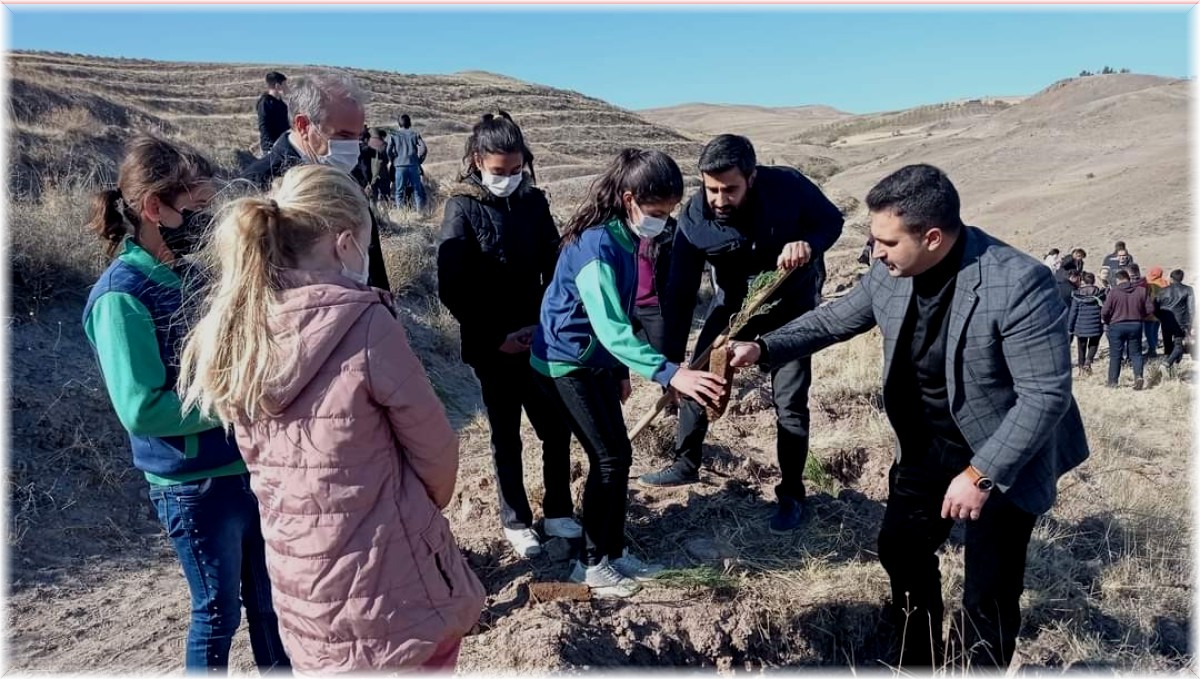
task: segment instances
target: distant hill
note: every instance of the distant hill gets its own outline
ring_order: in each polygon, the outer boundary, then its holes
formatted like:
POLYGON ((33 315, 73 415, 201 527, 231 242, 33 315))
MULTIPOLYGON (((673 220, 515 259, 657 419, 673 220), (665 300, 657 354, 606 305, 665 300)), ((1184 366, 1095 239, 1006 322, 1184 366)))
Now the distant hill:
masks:
MULTIPOLYGON (((12 116, 10 185, 18 194, 37 193, 43 182, 59 177, 97 176, 111 180, 123 140, 134 127, 154 129, 197 145, 230 169, 248 161, 257 144, 254 103, 263 90, 262 77, 268 66, 250 65, 175 63, 36 52, 9 52, 8 59, 12 116)), ((479 115, 502 107, 511 113, 523 129, 537 159, 538 180, 554 194, 576 195, 601 165, 626 146, 658 148, 684 159, 697 156, 700 145, 678 132, 596 99, 574 92, 521 82, 504 76, 476 71, 446 76, 422 76, 353 69, 327 69, 349 72, 373 97, 367 109, 368 125, 394 126, 398 113, 409 113, 430 147, 426 171, 442 182, 451 179, 459 168, 466 136, 479 115)), ((289 68, 289 77, 325 69, 289 68)))

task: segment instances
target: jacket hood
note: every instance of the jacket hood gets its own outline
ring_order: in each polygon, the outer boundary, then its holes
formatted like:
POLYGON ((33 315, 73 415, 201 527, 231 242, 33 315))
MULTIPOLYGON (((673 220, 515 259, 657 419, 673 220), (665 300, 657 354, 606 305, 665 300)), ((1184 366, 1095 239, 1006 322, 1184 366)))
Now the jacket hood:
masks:
POLYGON ((1138 283, 1131 281, 1119 283, 1112 288, 1126 293, 1133 293, 1137 288, 1141 287, 1138 283))
POLYGON ((268 323, 279 352, 289 366, 278 382, 270 387, 269 394, 273 406, 280 410, 287 408, 313 379, 329 359, 342 340, 359 319, 383 299, 380 291, 355 284, 337 273, 304 271, 289 269, 283 272, 284 286, 268 323))
POLYGON ((1076 290, 1073 294, 1074 297, 1085 299, 1094 298, 1100 293, 1100 289, 1096 286, 1092 285, 1089 286, 1085 285, 1076 290))

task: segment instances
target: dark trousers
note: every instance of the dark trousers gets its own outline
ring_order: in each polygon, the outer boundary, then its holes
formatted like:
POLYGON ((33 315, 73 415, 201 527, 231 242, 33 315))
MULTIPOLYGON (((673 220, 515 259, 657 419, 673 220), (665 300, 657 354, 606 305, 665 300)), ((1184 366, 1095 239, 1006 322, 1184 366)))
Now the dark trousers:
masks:
MULTIPOLYGON (((812 382, 811 357, 806 357, 771 368, 772 394, 776 411, 777 457, 782 481, 775 487, 776 496, 802 501, 807 497, 803 478, 809 450, 810 414, 808 404, 808 392, 812 382)), ((707 414, 702 406, 691 399, 681 398, 675 449, 677 463, 691 471, 698 470, 702 459, 702 446, 708 430, 707 414)), ((782 301, 769 312, 752 318, 733 339, 750 340, 776 329, 813 308, 819 295, 814 289, 794 292, 799 302, 782 301)), ((739 306, 725 305, 725 301, 719 294, 714 300, 696 344, 697 355, 707 349, 726 328, 731 313, 736 312, 739 306)), ((823 280, 823 265, 816 268, 818 280, 823 280)))
POLYGON ((612 371, 582 368, 558 378, 538 377, 547 388, 556 390, 568 411, 571 428, 589 458, 589 469, 583 496, 583 525, 587 566, 597 565, 606 556, 613 560, 622 556, 625 545, 625 530, 629 472, 632 460, 632 450, 621 408, 619 379, 612 371))
MULTIPOLYGON (((891 617, 899 638, 896 661, 902 667, 941 666, 946 659, 941 633, 944 609, 937 551, 949 536, 955 521, 941 518, 942 501, 951 481, 962 469, 933 464, 893 465, 889 481, 889 496, 878 540, 879 559, 891 580, 892 598, 891 617)), ((1022 592, 1027 549, 1036 517, 1016 507, 998 490, 993 490, 977 520, 965 522, 965 581, 961 615, 955 619, 951 634, 952 645, 962 644, 961 651, 970 666, 1008 665, 1012 658, 1021 621, 1019 603, 1022 592)), ((958 657, 949 660, 957 665, 958 657)))
POLYGON ((530 365, 528 353, 510 354, 496 352, 495 356, 474 368, 479 381, 490 427, 494 468, 496 473, 501 522, 505 528, 520 529, 532 527, 533 519, 525 488, 522 454, 521 413, 523 408, 542 445, 544 498, 543 513, 546 518, 562 518, 574 515, 570 489, 570 430, 566 420, 566 411, 555 393, 544 390, 536 381, 536 373, 530 365))
POLYGON ((1108 336, 1110 347, 1108 379, 1108 384, 1113 385, 1117 384, 1123 359, 1127 357, 1132 361, 1135 378, 1143 378, 1144 358, 1142 354, 1142 345, 1143 323, 1139 321, 1129 321, 1111 324, 1108 330, 1108 336))
POLYGON ((1181 360, 1184 352, 1184 340, 1187 334, 1186 330, 1180 326, 1174 314, 1166 310, 1159 310, 1158 315, 1162 330, 1164 353, 1167 357, 1166 366, 1173 366, 1181 360))
POLYGON ((1101 337, 1082 337, 1076 336, 1078 358, 1077 363, 1078 366, 1090 366, 1094 359, 1099 349, 1101 337))
POLYGON ((632 323, 635 333, 639 338, 648 343, 655 349, 661 353, 665 353, 666 333, 666 324, 662 314, 661 307, 657 305, 635 307, 632 323))
POLYGON ((241 622, 241 608, 245 608, 251 647, 256 665, 261 669, 291 667, 278 632, 278 620, 273 608, 257 502, 250 488, 248 474, 204 479, 167 486, 152 486, 148 494, 179 558, 190 592, 192 610, 185 651, 185 669, 189 672, 226 673, 232 640, 241 622))
POLYGON ((1143 321, 1143 325, 1147 357, 1156 357, 1158 348, 1160 329, 1160 323, 1157 321, 1143 321))
MULTIPOLYGON (((810 415, 808 405, 808 391, 811 384, 811 357, 804 357, 784 364, 771 370, 772 388, 776 411, 777 457, 782 480, 775 488, 776 496, 784 496, 800 501, 804 500, 806 493, 803 477, 808 453, 810 415)), ((681 399, 676 446, 677 461, 692 471, 699 469, 702 458, 702 446, 708 431, 707 413, 701 405, 690 399, 681 399)))

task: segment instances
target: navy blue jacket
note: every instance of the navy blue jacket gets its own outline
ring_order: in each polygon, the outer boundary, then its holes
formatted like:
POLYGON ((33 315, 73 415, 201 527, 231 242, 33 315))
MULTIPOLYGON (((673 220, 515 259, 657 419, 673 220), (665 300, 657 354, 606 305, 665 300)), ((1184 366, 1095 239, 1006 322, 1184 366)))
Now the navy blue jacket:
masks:
POLYGON ((679 218, 672 248, 667 300, 662 307, 668 324, 667 357, 676 362, 682 359, 704 267, 709 265, 715 291, 694 351, 701 352, 727 327, 730 317, 740 309, 751 281, 759 274, 777 269, 777 260, 787 242, 807 241, 813 250, 813 262, 792 273, 775 298, 780 302, 767 313, 754 319, 737 337, 750 338, 777 328, 818 305, 824 278, 824 254, 836 243, 843 230, 843 218, 840 211, 814 183, 797 170, 787 167, 757 166, 755 181, 745 202, 731 222, 723 222, 709 209, 703 188, 690 198, 679 218))

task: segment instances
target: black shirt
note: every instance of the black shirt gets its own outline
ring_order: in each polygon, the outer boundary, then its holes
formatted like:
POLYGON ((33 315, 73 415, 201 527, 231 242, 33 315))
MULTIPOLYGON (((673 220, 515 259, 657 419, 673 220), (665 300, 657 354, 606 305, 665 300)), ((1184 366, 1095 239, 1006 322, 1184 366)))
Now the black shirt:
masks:
POLYGON ((901 461, 906 465, 928 463, 960 471, 970 463, 972 452, 951 415, 947 383, 946 364, 947 340, 951 307, 966 239, 961 233, 948 256, 932 268, 913 278, 914 293, 897 342, 887 397, 900 406, 901 417, 897 423, 897 432, 904 454, 901 461))

